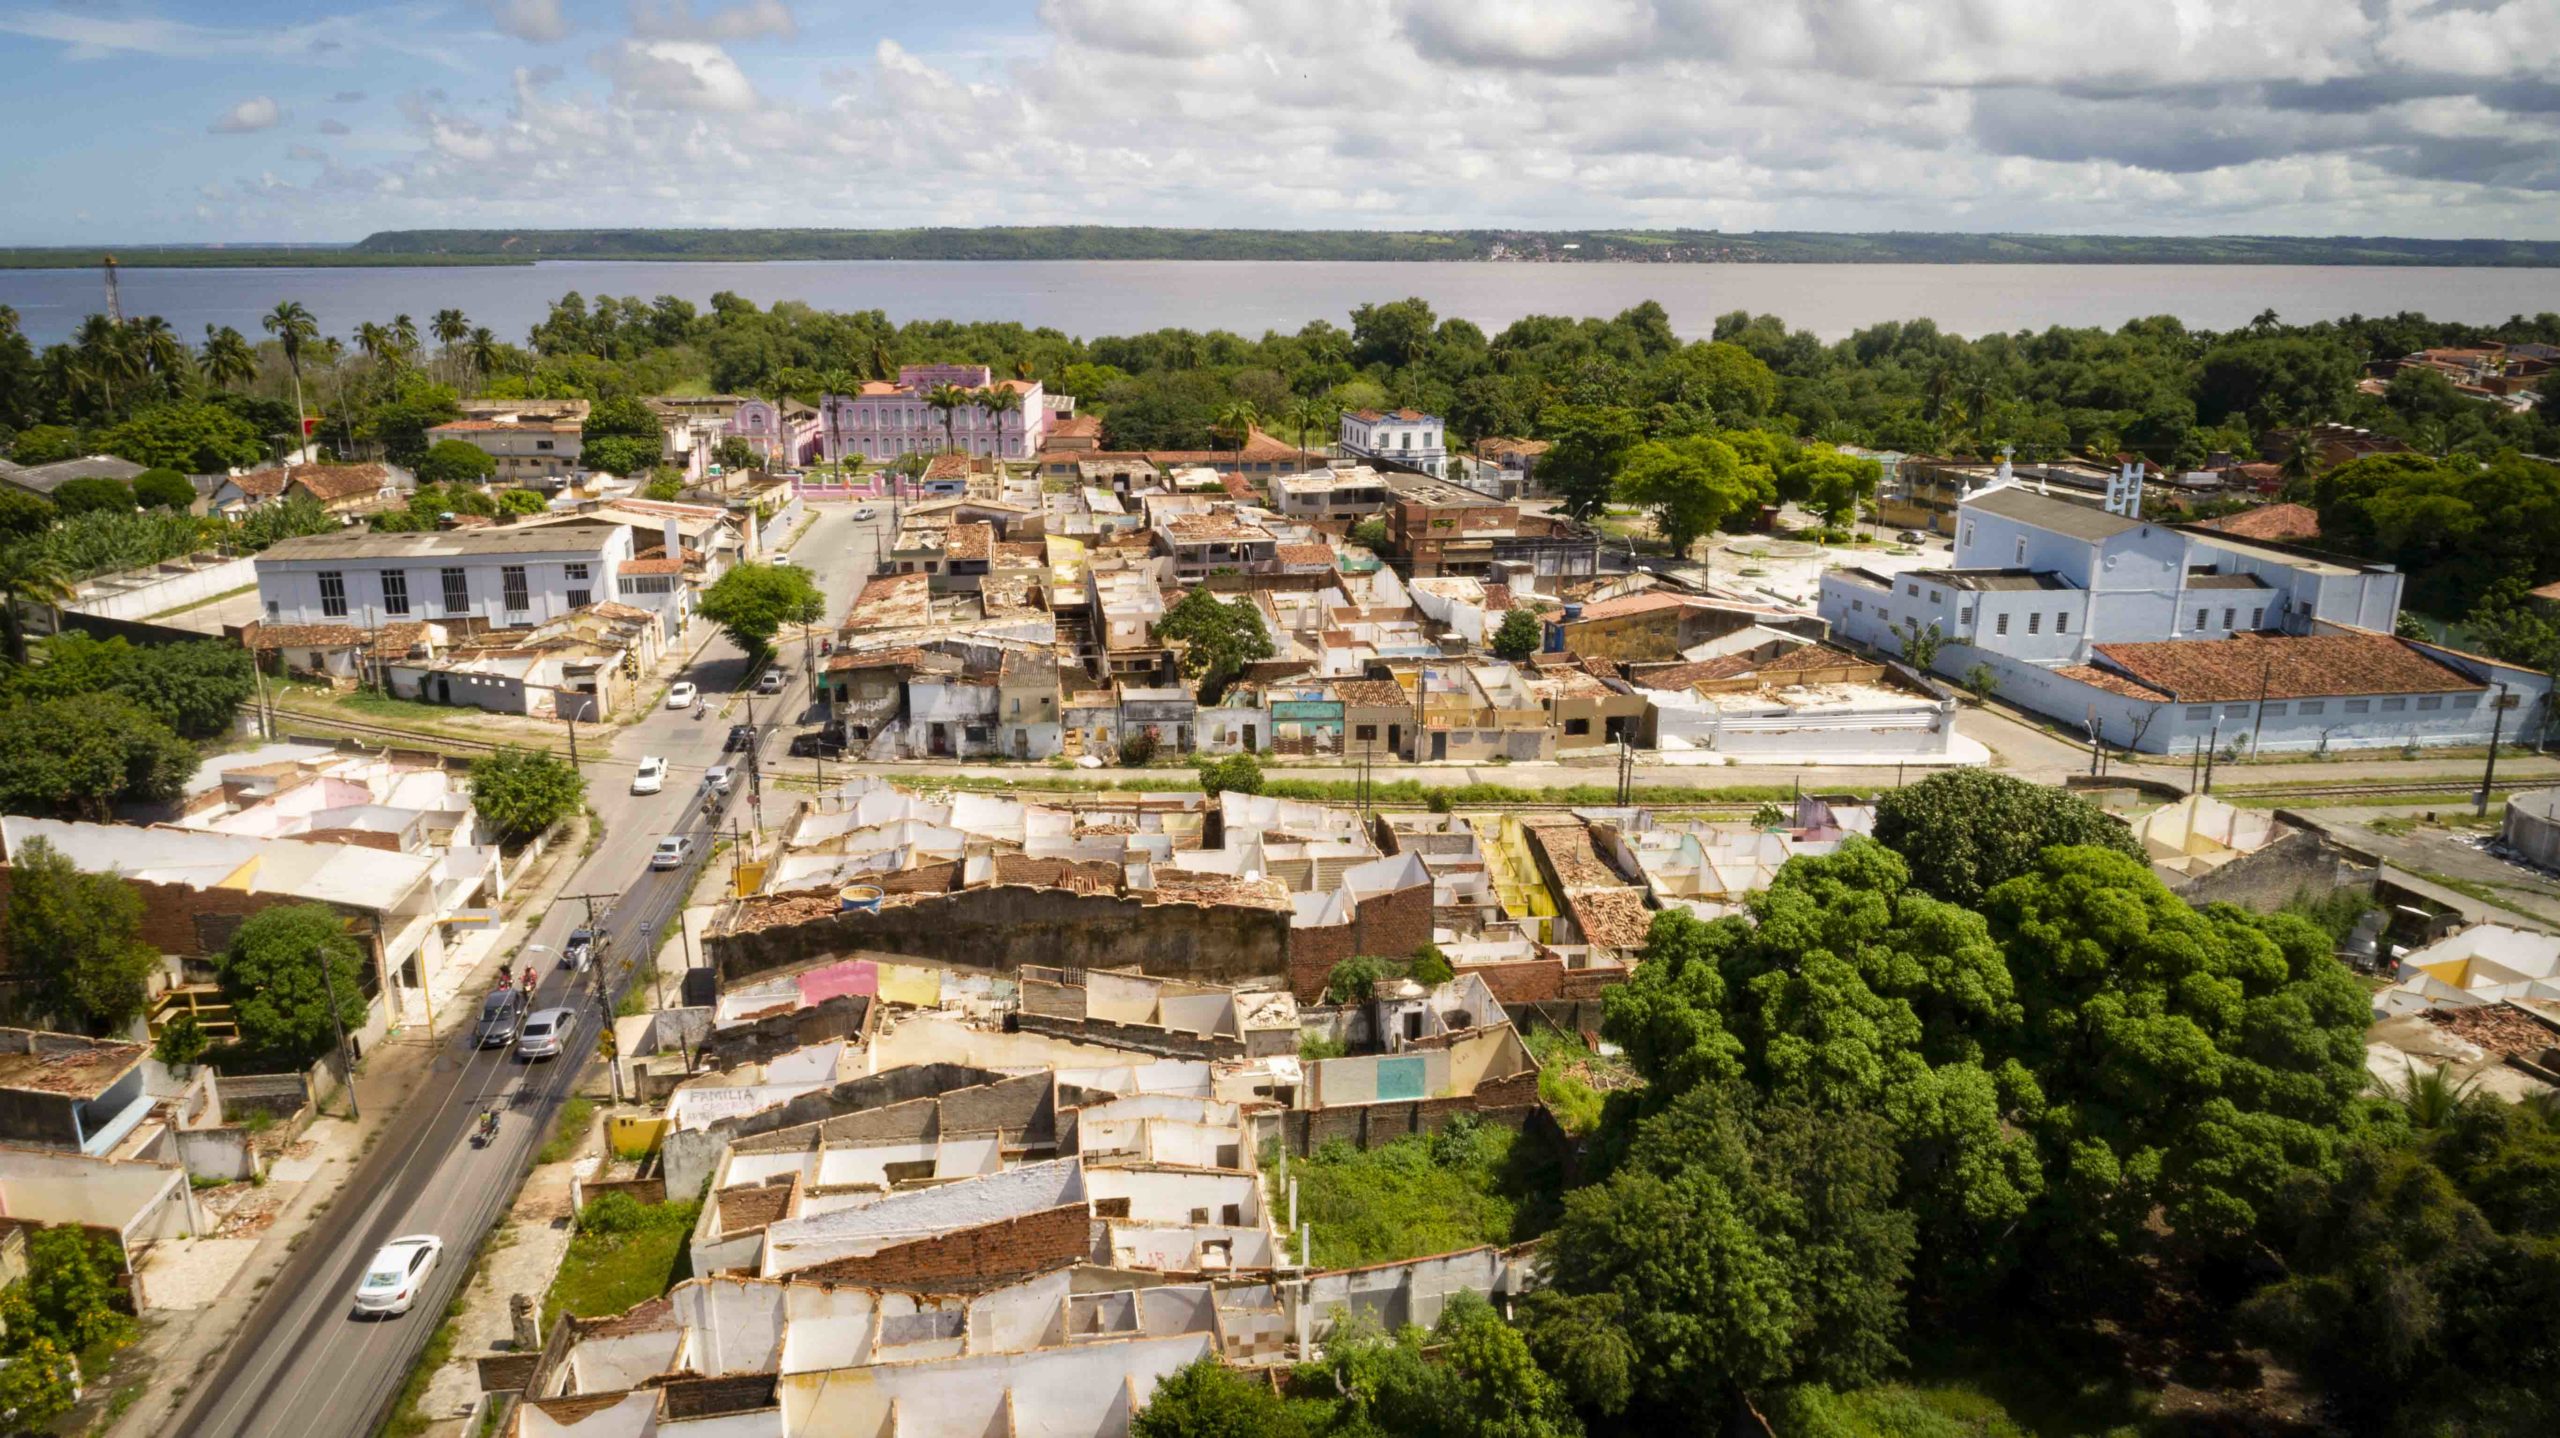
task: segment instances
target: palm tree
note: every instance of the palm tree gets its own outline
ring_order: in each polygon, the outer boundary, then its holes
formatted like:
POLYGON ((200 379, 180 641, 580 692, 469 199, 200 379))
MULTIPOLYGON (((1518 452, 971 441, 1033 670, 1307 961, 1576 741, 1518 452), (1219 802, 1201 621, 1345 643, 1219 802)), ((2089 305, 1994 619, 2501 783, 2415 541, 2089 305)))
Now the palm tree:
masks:
POLYGON ((182 388, 191 371, 191 355, 164 317, 154 314, 132 321, 128 328, 138 363, 160 381, 165 392, 175 394, 182 388))
POLYGON ((946 449, 956 449, 955 415, 957 410, 968 406, 972 403, 970 392, 957 385, 946 383, 934 387, 923 397, 923 404, 939 412, 946 429, 946 449))
POLYGON ((2413 1063, 2404 1058, 2404 1079, 2396 1096, 2413 1125, 2423 1131, 2445 1128, 2473 1102, 2474 1079, 2454 1080, 2449 1065, 2441 1065, 2423 1073, 2416 1071, 2413 1063))
POLYGON ((391 330, 398 349, 404 354, 414 353, 419 345, 419 330, 412 317, 404 313, 396 315, 391 330))
POLYGON ((474 328, 469 332, 465 360, 475 380, 485 380, 501 357, 501 350, 492 330, 484 326, 474 328))
POLYGON ((871 378, 884 381, 895 378, 896 369, 884 339, 874 338, 870 356, 871 378))
POLYGON ((1957 377, 1951 365, 1942 363, 1932 371, 1924 382, 1922 414, 1924 419, 1934 424, 1943 416, 1956 391, 1957 377))
POLYGON ((443 347, 449 372, 453 363, 455 347, 470 331, 470 325, 463 311, 456 308, 444 308, 435 312, 430 323, 431 331, 443 347))
POLYGON ((1216 428, 1232 437, 1235 448, 1239 455, 1261 417, 1257 408, 1249 401, 1237 399, 1222 407, 1217 416, 1216 428))
POLYGON ((111 418, 116 412, 118 386, 138 382, 143 374, 126 330, 103 315, 91 314, 84 322, 73 341, 77 366, 85 382, 83 386, 99 395, 103 414, 111 418))
POLYGON ((842 458, 842 438, 838 404, 839 397, 848 396, 858 390, 860 383, 851 372, 840 364, 831 364, 816 373, 815 382, 819 390, 822 416, 828 428, 828 452, 840 462, 842 458))
POLYGON ((361 353, 370 361, 380 362, 393 343, 394 337, 390 329, 376 322, 367 321, 357 327, 354 337, 361 353))
POLYGON ((317 323, 309 310, 298 301, 287 300, 281 302, 262 319, 264 329, 278 338, 292 378, 297 416, 294 448, 298 451, 307 440, 309 425, 303 397, 300 364, 303 345, 318 335, 317 323))
POLYGON ((1334 418, 1333 406, 1316 396, 1304 396, 1295 401, 1289 410, 1287 422, 1297 429, 1300 451, 1307 450, 1309 436, 1313 431, 1327 426, 1334 418))
POLYGON ((995 432, 991 451, 1000 457, 1003 450, 1004 417, 1008 414, 1019 414, 1024 408, 1024 394, 1009 384, 999 383, 976 393, 975 401, 990 417, 995 432))
POLYGON ((255 356, 242 335, 233 327, 208 325, 201 355, 201 368, 207 379, 217 387, 228 389, 246 386, 256 375, 255 356))
POLYGON ((26 644, 18 607, 22 601, 51 608, 72 598, 75 589, 69 576, 59 563, 34 543, 20 542, 0 549, 0 641, 13 665, 26 663, 26 644))
POLYGON ((2296 497, 2306 495, 2318 471, 2318 447, 2309 429, 2306 425, 2295 433, 2291 449, 2279 467, 2285 493, 2296 497))

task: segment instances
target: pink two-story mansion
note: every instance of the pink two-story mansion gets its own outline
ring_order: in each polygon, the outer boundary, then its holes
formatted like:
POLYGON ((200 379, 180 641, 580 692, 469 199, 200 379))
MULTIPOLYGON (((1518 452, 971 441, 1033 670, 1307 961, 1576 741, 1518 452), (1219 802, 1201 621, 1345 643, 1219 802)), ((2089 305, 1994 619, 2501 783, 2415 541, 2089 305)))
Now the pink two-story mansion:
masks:
POLYGON ((939 453, 953 447, 968 455, 1024 460, 1040 451, 1051 415, 1039 380, 995 380, 985 365, 901 365, 896 382, 866 381, 857 393, 827 396, 822 405, 821 443, 830 460, 850 456, 873 461, 893 460, 910 452, 939 453), (943 414, 924 402, 930 391, 947 383, 976 393, 993 388, 1008 389, 1021 397, 1019 409, 996 410, 974 404, 952 412, 947 433, 943 414))

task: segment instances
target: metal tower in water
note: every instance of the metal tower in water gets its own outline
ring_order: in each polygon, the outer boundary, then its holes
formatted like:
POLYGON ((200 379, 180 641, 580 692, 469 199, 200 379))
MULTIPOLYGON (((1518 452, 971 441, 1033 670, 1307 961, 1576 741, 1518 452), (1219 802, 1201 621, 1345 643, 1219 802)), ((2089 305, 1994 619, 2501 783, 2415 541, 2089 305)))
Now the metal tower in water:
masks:
POLYGON ((118 263, 113 254, 105 255, 103 263, 107 314, 111 322, 120 327, 124 322, 120 302, 118 275, 118 263))

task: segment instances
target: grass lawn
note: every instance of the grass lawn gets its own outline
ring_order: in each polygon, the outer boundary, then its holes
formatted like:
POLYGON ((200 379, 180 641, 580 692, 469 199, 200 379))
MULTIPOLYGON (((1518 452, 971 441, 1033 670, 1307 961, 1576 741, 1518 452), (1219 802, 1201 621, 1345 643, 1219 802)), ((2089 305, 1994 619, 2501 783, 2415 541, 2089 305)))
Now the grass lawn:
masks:
POLYGON ((591 1317, 614 1315, 662 1294, 690 1273, 686 1245, 699 1205, 686 1202, 639 1209, 643 1216, 634 1227, 601 1230, 584 1226, 574 1238, 548 1296, 546 1312, 591 1317))

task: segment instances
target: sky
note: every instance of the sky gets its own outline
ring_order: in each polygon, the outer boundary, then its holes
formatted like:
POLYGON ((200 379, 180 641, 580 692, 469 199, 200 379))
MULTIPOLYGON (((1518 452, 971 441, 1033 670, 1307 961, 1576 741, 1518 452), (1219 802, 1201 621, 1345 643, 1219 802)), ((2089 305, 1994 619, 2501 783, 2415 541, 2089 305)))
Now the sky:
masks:
POLYGON ((245 0, 0 0, 1 243, 347 241, 390 228, 1106 224, 1312 228, 1698 228, 2547 238, 2560 231, 2560 0, 963 0, 431 0, 367 5, 245 0))

